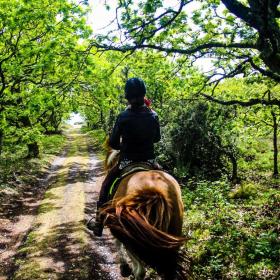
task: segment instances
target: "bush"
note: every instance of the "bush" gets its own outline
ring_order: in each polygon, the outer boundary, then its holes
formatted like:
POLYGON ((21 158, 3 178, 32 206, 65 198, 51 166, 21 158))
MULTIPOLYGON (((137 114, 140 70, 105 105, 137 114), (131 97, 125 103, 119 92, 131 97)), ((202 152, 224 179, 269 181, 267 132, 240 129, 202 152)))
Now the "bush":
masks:
POLYGON ((232 191, 229 195, 230 198, 237 198, 246 199, 255 196, 257 193, 257 187, 254 185, 256 184, 248 183, 243 182, 242 184, 237 186, 235 190, 232 191))
POLYGON ((187 104, 175 113, 171 121, 162 130, 163 137, 162 144, 159 148, 160 155, 159 159, 163 166, 182 178, 189 178, 194 176, 198 176, 204 178, 218 178, 226 171, 227 163, 226 157, 234 158, 236 148, 233 143, 235 141, 230 141, 225 137, 227 128, 224 121, 229 118, 227 108, 219 108, 211 106, 204 102, 198 102, 193 104, 187 104))
POLYGON ((57 134, 53 135, 49 135, 41 138, 41 149, 42 153, 47 154, 56 154, 60 152, 65 142, 66 138, 64 135, 60 134, 57 134))

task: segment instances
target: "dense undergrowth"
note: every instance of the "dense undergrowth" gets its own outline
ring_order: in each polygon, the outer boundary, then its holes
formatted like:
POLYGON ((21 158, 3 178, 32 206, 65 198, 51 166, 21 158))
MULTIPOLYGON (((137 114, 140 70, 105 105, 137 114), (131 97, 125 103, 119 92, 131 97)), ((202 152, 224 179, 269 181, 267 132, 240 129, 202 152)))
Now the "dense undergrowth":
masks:
POLYGON ((214 182, 200 181, 196 181, 189 180, 183 190, 183 196, 185 208, 184 231, 190 238, 186 245, 189 251, 193 261, 193 271, 197 279, 279 279, 280 272, 279 265, 280 248, 279 237, 280 199, 280 195, 275 186, 279 181, 268 179, 258 184, 244 182, 240 185, 236 185, 234 190, 228 181, 226 179, 214 182))
POLYGON ((88 138, 90 142, 90 146, 94 148, 95 150, 95 152, 100 159, 103 160, 105 155, 104 144, 105 141, 107 136, 106 137, 106 133, 101 129, 91 130, 89 127, 83 126, 81 129, 82 132, 87 134, 89 136, 88 138))
POLYGON ((104 131, 102 129, 92 130, 89 128, 85 126, 83 126, 81 130, 83 133, 87 133, 89 135, 93 145, 95 145, 93 146, 99 150, 99 152, 103 153, 104 147, 105 146, 103 146, 106 139, 106 135, 104 131))
POLYGON ((19 195, 22 186, 33 184, 37 184, 38 176, 43 175, 44 171, 48 167, 52 160, 54 155, 58 154, 64 146, 66 138, 62 133, 57 135, 47 135, 41 138, 40 145, 40 157, 38 158, 27 159, 26 157, 27 151, 25 146, 18 145, 14 150, 11 147, 2 153, 0 163, 0 198, 4 199, 6 196, 10 197, 15 195, 19 195))

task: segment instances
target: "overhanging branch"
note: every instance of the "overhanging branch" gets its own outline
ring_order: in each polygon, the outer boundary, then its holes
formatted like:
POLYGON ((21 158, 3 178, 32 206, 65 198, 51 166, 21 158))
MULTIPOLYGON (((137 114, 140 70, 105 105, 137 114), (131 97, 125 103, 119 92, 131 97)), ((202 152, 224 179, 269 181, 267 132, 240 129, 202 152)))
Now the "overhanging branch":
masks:
MULTIPOLYGON (((143 43, 153 37, 156 33, 170 25, 175 21, 178 16, 181 12, 184 6, 191 2, 192 2, 192 0, 187 2, 183 1, 182 0, 179 8, 178 11, 171 11, 171 13, 175 14, 165 23, 160 25, 159 27, 154 29, 147 35, 142 38, 141 38, 140 42, 143 43)), ((141 27, 144 32, 145 27, 149 25, 151 22, 146 23, 144 22, 141 27)), ((153 20, 155 21, 158 19, 162 18, 164 15, 168 13, 168 11, 153 20)))
POLYGON ((249 60, 248 60, 252 67, 263 75, 268 77, 278 82, 280 82, 280 75, 277 74, 272 72, 272 71, 267 70, 260 67, 253 62, 252 58, 249 60))
POLYGON ((123 52, 132 51, 139 49, 152 49, 168 53, 189 54, 187 55, 193 54, 202 50, 208 49, 219 48, 231 48, 252 49, 257 49, 257 45, 256 44, 252 42, 236 43, 232 43, 228 44, 219 42, 211 42, 203 44, 193 48, 185 49, 170 48, 164 47, 158 45, 146 44, 140 44, 133 46, 127 45, 129 46, 117 47, 117 46, 102 44, 104 45, 94 42, 90 45, 92 46, 105 51, 111 50, 123 52))
POLYGON ((235 15, 240 18, 248 24, 258 30, 260 29, 260 23, 258 20, 259 15, 257 14, 253 14, 251 9, 245 6, 240 2, 236 0, 222 0, 222 2, 226 7, 229 11, 235 15))
POLYGON ((280 100, 276 99, 272 99, 268 100, 256 98, 250 99, 246 101, 236 100, 230 100, 228 101, 217 99, 211 96, 204 93, 202 93, 200 94, 208 100, 222 105, 228 105, 226 106, 234 105, 238 105, 244 107, 248 107, 256 105, 265 105, 270 106, 275 105, 279 107, 280 107, 280 100))

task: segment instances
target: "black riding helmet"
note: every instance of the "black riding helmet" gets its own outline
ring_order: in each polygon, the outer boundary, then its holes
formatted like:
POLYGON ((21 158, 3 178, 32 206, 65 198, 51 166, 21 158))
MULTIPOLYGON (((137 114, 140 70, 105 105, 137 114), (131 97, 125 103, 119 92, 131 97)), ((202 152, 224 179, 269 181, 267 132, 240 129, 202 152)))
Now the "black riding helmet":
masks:
POLYGON ((129 100, 141 98, 142 97, 143 99, 146 93, 146 88, 145 84, 143 80, 139 78, 130 78, 132 79, 128 79, 125 86, 125 98, 129 100))

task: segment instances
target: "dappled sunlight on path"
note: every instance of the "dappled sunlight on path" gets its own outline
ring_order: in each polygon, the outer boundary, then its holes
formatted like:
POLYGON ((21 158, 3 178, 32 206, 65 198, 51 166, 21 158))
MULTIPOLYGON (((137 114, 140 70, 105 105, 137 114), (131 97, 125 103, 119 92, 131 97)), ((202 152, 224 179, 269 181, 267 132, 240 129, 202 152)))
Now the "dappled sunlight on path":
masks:
POLYGON ((89 147, 86 136, 80 133, 77 128, 68 131, 67 134, 69 141, 67 152, 60 165, 57 165, 52 176, 52 184, 46 193, 40 204, 39 210, 31 231, 27 237, 26 242, 21 247, 17 256, 17 260, 15 272, 12 279, 22 280, 43 279, 110 279, 115 280, 119 279, 112 238, 107 231, 104 238, 97 239, 85 228, 85 219, 89 218, 94 211, 95 203, 102 179, 102 169, 99 162, 89 147))

